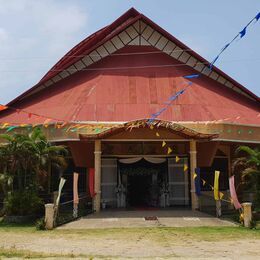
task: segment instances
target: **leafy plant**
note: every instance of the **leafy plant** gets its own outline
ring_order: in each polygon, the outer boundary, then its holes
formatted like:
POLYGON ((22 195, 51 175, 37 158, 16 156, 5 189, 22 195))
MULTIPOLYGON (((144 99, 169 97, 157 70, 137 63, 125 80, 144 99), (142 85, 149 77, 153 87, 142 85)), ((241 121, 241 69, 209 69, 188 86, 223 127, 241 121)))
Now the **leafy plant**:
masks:
POLYGON ((39 230, 45 230, 46 229, 45 224, 45 219, 43 218, 41 218, 37 220, 35 224, 36 229, 39 230))
POLYGON ((242 156, 235 159, 232 165, 232 170, 235 174, 240 173, 241 175, 243 186, 244 186, 244 190, 248 190, 256 193, 255 206, 260 209, 260 152, 258 147, 253 149, 247 146, 241 146, 237 148, 236 153, 238 155, 242 155, 242 156))
POLYGON ((4 210, 7 215, 14 215, 21 216, 34 215, 43 211, 43 201, 39 198, 38 194, 33 191, 26 190, 21 192, 19 191, 11 193, 5 198, 4 203, 4 210))
POLYGON ((44 189, 44 185, 49 173, 48 168, 53 164, 55 167, 63 170, 67 167, 65 156, 67 153, 67 149, 63 146, 56 146, 48 142, 45 136, 40 128, 36 127, 30 133, 16 133, 12 135, 6 134, 0 135, 0 138, 6 142, 0 146, 0 184, 4 193, 6 207, 5 205, 6 214, 31 214, 29 207, 37 207, 40 203, 38 196, 38 192, 44 189))

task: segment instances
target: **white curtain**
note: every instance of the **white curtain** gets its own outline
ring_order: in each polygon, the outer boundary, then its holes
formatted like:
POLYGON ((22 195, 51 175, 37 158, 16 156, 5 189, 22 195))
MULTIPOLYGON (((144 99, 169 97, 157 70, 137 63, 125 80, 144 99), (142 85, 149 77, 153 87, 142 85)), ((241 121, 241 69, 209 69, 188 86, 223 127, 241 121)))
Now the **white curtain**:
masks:
POLYGON ((143 157, 133 157, 135 158, 120 159, 119 161, 120 163, 129 164, 135 163, 143 159, 141 158, 143 157))
POLYGON ((143 159, 144 159, 149 162, 156 164, 159 164, 164 162, 167 160, 164 158, 148 157, 133 157, 135 158, 120 159, 119 162, 121 163, 130 164, 135 163, 143 159))

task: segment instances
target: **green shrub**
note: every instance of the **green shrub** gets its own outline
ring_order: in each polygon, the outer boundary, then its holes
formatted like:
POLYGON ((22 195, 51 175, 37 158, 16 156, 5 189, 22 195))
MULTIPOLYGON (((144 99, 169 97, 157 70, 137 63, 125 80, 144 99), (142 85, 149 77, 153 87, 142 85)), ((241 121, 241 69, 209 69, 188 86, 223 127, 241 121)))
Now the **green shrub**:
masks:
POLYGON ((36 229, 39 230, 46 230, 45 225, 45 219, 43 218, 41 218, 37 220, 35 224, 36 229))
POLYGON ((7 197, 4 202, 4 210, 5 214, 10 216, 13 215, 21 216, 36 215, 40 213, 43 209, 43 202, 36 193, 37 192, 29 191, 23 191, 21 192, 13 192, 7 196, 7 197))

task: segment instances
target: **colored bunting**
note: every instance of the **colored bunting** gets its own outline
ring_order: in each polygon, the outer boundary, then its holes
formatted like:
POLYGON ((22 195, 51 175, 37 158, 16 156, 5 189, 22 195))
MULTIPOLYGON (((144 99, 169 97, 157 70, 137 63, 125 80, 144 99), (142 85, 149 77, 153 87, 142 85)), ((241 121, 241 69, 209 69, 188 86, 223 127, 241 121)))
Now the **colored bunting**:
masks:
POLYGON ((157 131, 156 133, 156 136, 159 137, 160 137, 160 135, 157 131))
POLYGON ((2 105, 0 105, 0 106, 0 111, 5 110, 9 107, 2 105))
POLYGON ((173 150, 169 147, 168 148, 168 149, 167 153, 170 154, 171 154, 173 150))
POLYGON ((260 11, 256 16, 255 18, 257 22, 260 18, 260 11))
POLYGON ((189 79, 196 78, 200 77, 200 74, 191 74, 193 75, 182 76, 186 79, 189 79))
POLYGON ((180 161, 180 158, 177 156, 176 155, 175 161, 178 162, 180 161))
POLYGON ((166 143, 164 140, 162 143, 162 147, 163 147, 167 144, 166 143))
POLYGON ((185 163, 183 168, 184 172, 188 170, 188 167, 185 163))

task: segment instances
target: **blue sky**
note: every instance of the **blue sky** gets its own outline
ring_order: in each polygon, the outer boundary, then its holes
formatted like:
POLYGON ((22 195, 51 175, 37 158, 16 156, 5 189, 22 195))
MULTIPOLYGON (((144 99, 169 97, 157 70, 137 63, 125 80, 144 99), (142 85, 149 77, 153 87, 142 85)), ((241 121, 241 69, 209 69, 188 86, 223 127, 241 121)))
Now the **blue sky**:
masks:
MULTIPOLYGON (((51 66, 78 42, 102 27, 112 22, 131 7, 136 8, 191 48, 207 59, 212 60, 223 46, 237 34, 250 19, 260 11, 260 0, 220 0, 216 1, 200 0, 195 1, 189 0, 132 0, 69 0, 0 0, 0 103, 6 103, 38 82, 51 66)), ((252 25, 244 38, 234 43, 221 57, 216 64, 222 70, 259 96, 260 92, 259 74, 260 70, 260 22, 252 25)))

